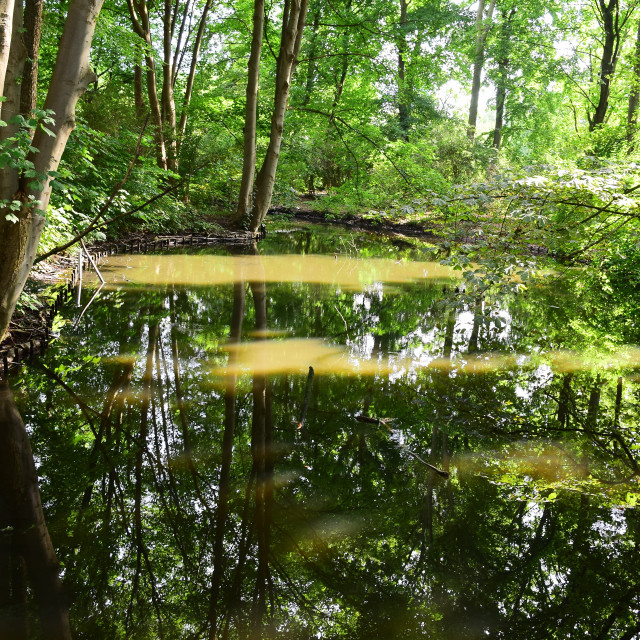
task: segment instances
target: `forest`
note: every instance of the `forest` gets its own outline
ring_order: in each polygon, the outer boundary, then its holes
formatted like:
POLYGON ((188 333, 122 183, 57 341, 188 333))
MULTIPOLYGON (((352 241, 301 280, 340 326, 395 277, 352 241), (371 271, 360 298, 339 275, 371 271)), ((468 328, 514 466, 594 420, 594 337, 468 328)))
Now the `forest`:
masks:
POLYGON ((0 0, 0 639, 380 639, 581 638, 628 640, 640 639, 640 306, 640 0, 68 0, 0 0))
POLYGON ((538 245, 570 260, 634 260, 636 256, 637 119, 640 96, 640 9, 634 1, 548 2, 349 1, 264 3, 153 2, 51 4, 10 1, 3 8, 2 72, 5 100, 2 106, 3 239, 1 274, 3 332, 33 262, 84 233, 93 241, 137 231, 210 230, 231 225, 256 230, 272 205, 295 209, 305 193, 317 197, 310 205, 336 219, 349 213, 378 222, 412 222, 437 235, 468 236, 461 228, 483 229, 484 237, 475 233, 472 251, 456 246, 461 260, 490 246, 538 245))

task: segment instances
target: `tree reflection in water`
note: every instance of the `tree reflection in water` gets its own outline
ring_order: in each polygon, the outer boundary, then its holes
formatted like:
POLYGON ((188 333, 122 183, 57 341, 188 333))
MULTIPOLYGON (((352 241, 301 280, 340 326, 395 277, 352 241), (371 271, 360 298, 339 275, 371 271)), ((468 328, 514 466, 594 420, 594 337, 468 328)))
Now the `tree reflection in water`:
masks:
MULTIPOLYGON (((496 305, 437 310, 443 284, 409 285, 391 292, 373 287, 355 292, 324 288, 316 283, 265 284, 254 260, 248 281, 240 271, 231 285, 187 290, 165 285, 146 290, 106 292, 104 304, 90 308, 84 322, 16 381, 17 396, 36 449, 49 530, 64 567, 64 584, 71 606, 71 627, 75 638, 511 638, 633 638, 640 632, 639 525, 637 509, 630 506, 637 491, 636 425, 638 408, 629 368, 605 369, 531 362, 487 370, 485 353, 525 351, 541 326, 556 346, 569 331, 564 318, 551 322, 544 290, 509 302, 509 333, 495 321, 496 305), (303 351, 307 336, 314 350, 300 352, 291 371, 274 362, 265 346, 292 345, 303 351), (319 358, 304 430, 296 427, 306 388, 308 359, 319 358), (347 358, 317 349, 319 337, 350 352, 347 358), (380 368, 357 376, 355 360, 366 358, 380 368), (452 472, 447 480, 423 463, 452 472), (409 357, 424 364, 402 371, 409 357), (438 365, 424 365, 427 349, 438 365), (282 332, 300 339, 296 342, 282 340, 282 332)), ((70 637, 56 557, 43 521, 30 446, 9 390, 2 389, 2 559, 0 600, 6 637, 25 637, 33 609, 53 637, 70 637)))

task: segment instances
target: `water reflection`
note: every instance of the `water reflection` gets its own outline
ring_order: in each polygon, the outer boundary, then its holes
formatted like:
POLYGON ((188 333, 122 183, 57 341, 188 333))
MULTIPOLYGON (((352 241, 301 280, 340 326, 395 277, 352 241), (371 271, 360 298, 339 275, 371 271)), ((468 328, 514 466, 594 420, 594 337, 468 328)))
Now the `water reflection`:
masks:
POLYGON ((32 592, 40 625, 40 638, 65 640, 71 637, 68 613, 68 605, 59 577, 60 566, 45 523, 32 451, 22 419, 15 405, 13 395, 6 384, 0 382, 0 638, 19 640, 33 637, 33 633, 28 594, 32 592))
POLYGON ((250 281, 304 283, 339 286, 350 289, 360 290, 366 285, 376 282, 395 283, 407 283, 424 280, 446 283, 460 279, 460 273, 437 262, 407 261, 377 258, 360 259, 343 255, 287 255, 283 256, 261 255, 193 255, 177 253, 168 255, 150 255, 136 254, 111 257, 101 268, 103 275, 111 285, 129 283, 151 286, 163 285, 208 286, 231 284, 238 281, 250 281))
POLYGON ((346 292, 342 283, 324 287, 314 283, 269 284, 268 268, 254 270, 247 259, 230 284, 216 288, 106 291, 103 303, 90 306, 75 332, 66 332, 40 365, 24 372, 19 399, 37 453, 47 519, 64 571, 74 638, 432 638, 631 637, 638 632, 639 571, 636 450, 637 390, 626 377, 635 365, 633 350, 607 368, 573 355, 574 366, 556 365, 557 354, 580 351, 574 340, 577 322, 551 321, 546 291, 478 308, 438 307, 443 285, 425 282, 389 291, 372 287, 346 292))

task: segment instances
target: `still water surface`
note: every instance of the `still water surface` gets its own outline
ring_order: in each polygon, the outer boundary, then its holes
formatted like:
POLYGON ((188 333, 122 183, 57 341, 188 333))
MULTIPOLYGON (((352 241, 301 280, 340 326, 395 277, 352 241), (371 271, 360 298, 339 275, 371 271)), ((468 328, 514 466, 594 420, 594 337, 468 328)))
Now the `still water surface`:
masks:
MULTIPOLYGON (((484 300, 470 309, 458 293, 460 274, 433 261, 427 247, 368 236, 340 236, 310 227, 270 234, 257 248, 234 254, 224 248, 112 257, 102 266, 107 284, 76 322, 95 291, 90 282, 79 303, 62 310, 60 337, 39 364, 24 370, 12 385, 31 440, 49 535, 62 567, 62 583, 70 609, 70 632, 74 638, 431 638, 640 638, 638 413, 640 356, 633 333, 604 331, 594 313, 613 314, 588 287, 570 291, 569 284, 532 286, 524 295, 484 300)), ((37 635, 37 618, 48 620, 35 588, 35 601, 23 609, 37 635)), ((20 546, 19 527, 2 528, 4 549, 20 546)), ((6 573, 5 612, 20 592, 6 573)))

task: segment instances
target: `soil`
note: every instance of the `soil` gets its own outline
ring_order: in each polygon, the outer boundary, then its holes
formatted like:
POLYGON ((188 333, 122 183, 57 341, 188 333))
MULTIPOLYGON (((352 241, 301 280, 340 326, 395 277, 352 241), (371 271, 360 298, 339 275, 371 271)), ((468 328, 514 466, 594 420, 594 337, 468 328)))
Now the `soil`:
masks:
POLYGON ((372 231, 380 233, 387 233, 398 234, 432 241, 439 239, 433 230, 428 228, 424 222, 398 222, 370 220, 353 214, 346 214, 336 218, 332 212, 312 209, 307 207, 290 207, 279 206, 271 208, 268 215, 278 214, 288 216, 295 220, 321 224, 339 225, 358 230, 372 231))

